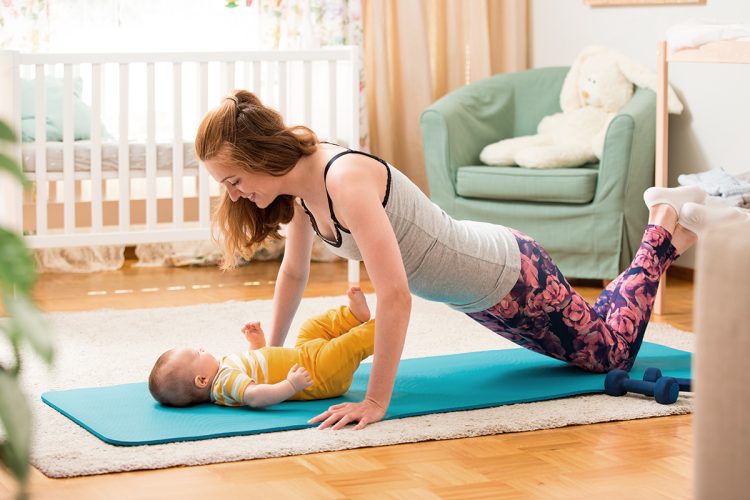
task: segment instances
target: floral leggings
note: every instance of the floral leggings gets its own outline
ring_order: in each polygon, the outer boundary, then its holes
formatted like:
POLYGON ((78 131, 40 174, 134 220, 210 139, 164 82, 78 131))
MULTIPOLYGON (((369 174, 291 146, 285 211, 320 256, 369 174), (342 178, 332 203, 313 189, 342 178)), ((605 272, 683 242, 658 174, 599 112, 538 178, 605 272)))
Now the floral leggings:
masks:
POLYGON ((648 225, 639 248, 632 263, 619 277, 609 284, 592 307, 572 288, 545 250, 533 238, 512 229, 518 242, 521 255, 520 277, 510 293, 499 303, 488 309, 468 315, 494 332, 526 348, 575 365, 585 370, 599 373, 617 369, 630 370, 638 353, 651 312, 660 277, 678 256, 671 242, 671 234, 661 226, 648 225))

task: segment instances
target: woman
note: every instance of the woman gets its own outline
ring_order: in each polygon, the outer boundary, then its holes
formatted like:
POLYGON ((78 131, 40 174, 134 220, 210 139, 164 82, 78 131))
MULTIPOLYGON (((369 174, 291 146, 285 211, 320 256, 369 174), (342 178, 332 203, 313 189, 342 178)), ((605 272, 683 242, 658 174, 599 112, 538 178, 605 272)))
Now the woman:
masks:
POLYGON ((227 188, 214 217, 221 234, 227 268, 268 237, 279 237, 279 224, 288 224, 285 251, 276 282, 269 345, 282 345, 307 283, 312 242, 316 235, 337 255, 364 261, 377 295, 374 359, 366 397, 362 402, 335 405, 309 422, 339 429, 352 422, 357 430, 382 419, 388 407, 410 315, 412 294, 446 303, 515 343, 594 372, 631 368, 641 343, 659 280, 671 262, 696 241, 696 234, 707 224, 741 214, 699 206, 706 194, 698 187, 647 190, 646 202, 650 207, 649 223, 633 264, 602 293, 593 308, 573 290, 547 254, 532 238, 503 226, 452 219, 426 197, 404 174, 376 157, 319 141, 308 127, 286 127, 280 115, 247 91, 236 91, 202 119, 196 138, 196 151, 212 177, 227 188))

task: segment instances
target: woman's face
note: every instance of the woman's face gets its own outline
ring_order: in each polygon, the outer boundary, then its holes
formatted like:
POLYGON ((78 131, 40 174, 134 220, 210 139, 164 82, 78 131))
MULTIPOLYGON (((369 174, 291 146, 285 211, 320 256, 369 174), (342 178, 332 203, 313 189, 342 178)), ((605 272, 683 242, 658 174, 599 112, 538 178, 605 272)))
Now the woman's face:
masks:
POLYGON ((241 198, 246 198, 261 208, 265 208, 279 195, 276 190, 277 180, 274 176, 246 171, 214 159, 208 159, 204 164, 210 175, 218 182, 226 187, 228 195, 234 203, 241 198))

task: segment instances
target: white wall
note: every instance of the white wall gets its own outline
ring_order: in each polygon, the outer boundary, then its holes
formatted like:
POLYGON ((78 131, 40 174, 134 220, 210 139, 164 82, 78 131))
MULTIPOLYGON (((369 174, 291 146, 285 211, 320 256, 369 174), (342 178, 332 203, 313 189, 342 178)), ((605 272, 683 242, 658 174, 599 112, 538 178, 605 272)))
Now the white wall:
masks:
MULTIPOLYGON (((584 45, 595 44, 609 46, 629 55, 655 70, 657 40, 664 38, 668 27, 693 19, 730 23, 750 23, 750 0, 707 0, 704 5, 683 6, 591 7, 584 4, 584 0, 531 0, 531 63, 533 67, 569 65, 584 45)), ((669 186, 676 186, 678 174, 700 172, 719 166, 734 174, 750 171, 750 65, 730 65, 678 63, 670 65, 670 82, 686 106, 686 112, 670 119, 669 166, 669 186)), ((694 267, 693 251, 688 251, 678 262, 679 267, 694 267)))

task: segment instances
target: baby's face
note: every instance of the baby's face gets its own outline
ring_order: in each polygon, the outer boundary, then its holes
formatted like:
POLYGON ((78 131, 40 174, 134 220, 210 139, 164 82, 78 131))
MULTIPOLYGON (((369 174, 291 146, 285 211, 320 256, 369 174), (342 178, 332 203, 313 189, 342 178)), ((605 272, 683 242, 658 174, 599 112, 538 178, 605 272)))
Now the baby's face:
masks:
POLYGON ((215 357, 203 349, 187 348, 176 348, 172 354, 170 362, 176 366, 176 372, 177 376, 190 378, 191 380, 198 376, 213 377, 218 369, 219 363, 215 357))

